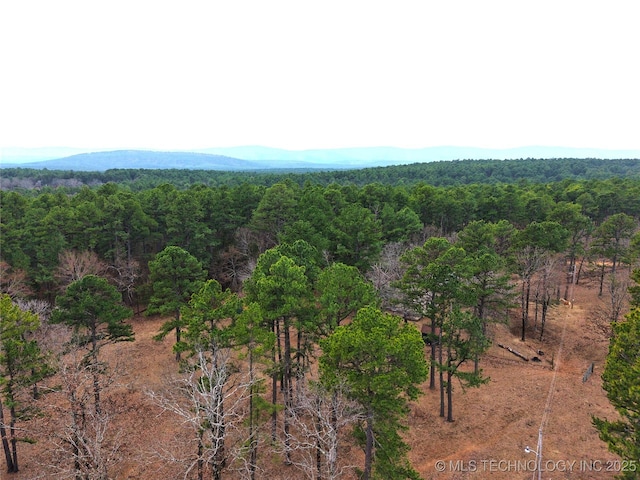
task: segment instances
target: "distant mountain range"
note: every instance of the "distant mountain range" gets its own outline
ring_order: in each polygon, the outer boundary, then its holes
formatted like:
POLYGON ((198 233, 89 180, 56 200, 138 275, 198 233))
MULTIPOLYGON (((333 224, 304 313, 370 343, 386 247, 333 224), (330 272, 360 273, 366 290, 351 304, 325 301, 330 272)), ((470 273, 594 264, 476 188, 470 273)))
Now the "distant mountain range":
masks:
POLYGON ((640 150, 613 150, 555 147, 523 147, 508 149, 488 149, 468 147, 432 147, 417 149, 407 149, 391 147, 379 147, 301 150, 287 150, 256 146, 202 149, 193 151, 171 151, 167 152, 143 150, 91 151, 64 147, 31 149, 17 148, 5 148, 0 151, 0 167, 5 168, 17 167, 56 170, 101 171, 112 169, 192 169, 238 171, 274 169, 349 169, 439 161, 475 159, 494 159, 499 160, 529 158, 640 158, 640 150))
POLYGON ((259 163, 226 156, 191 152, 160 152, 140 150, 121 150, 117 151, 106 151, 77 154, 60 158, 32 162, 14 163, 7 162, 3 159, 2 168, 14 167, 59 170, 92 171, 103 171, 111 169, 198 169, 221 170, 247 170, 263 168, 259 163))

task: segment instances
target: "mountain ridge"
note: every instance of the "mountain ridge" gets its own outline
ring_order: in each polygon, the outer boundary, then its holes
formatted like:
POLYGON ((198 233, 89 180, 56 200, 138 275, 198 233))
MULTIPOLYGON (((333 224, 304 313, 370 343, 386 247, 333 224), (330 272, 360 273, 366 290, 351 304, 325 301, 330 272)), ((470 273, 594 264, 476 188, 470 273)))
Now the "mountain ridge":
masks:
POLYGON ((378 147, 358 147, 327 149, 289 150, 258 146, 241 146, 237 147, 216 147, 188 151, 126 150, 103 150, 77 153, 78 149, 62 147, 33 149, 5 148, 0 153, 0 168, 28 168, 58 170, 101 171, 118 168, 167 169, 196 169, 233 171, 283 169, 326 169, 337 170, 455 160, 481 160, 486 159, 501 160, 531 158, 640 158, 640 150, 610 150, 587 148, 533 146, 502 149, 445 146, 420 148, 378 147), (71 155, 50 158, 50 156, 67 152, 77 152, 71 155))

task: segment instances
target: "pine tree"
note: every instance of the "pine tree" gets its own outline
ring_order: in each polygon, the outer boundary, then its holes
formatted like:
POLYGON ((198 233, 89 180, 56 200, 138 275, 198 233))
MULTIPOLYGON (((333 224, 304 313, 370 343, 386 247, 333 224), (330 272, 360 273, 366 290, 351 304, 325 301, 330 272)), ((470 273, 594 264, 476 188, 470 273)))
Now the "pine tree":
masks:
POLYGON ((180 348, 182 329, 185 325, 181 315, 181 309, 186 306, 192 294, 196 292, 204 279, 206 274, 198 260, 185 250, 176 246, 168 246, 155 257, 149 264, 150 276, 153 288, 153 292, 148 309, 147 314, 173 314, 173 319, 164 323, 155 339, 161 340, 174 329, 176 334, 176 360, 180 362, 181 354, 180 348))
POLYGON ((350 324, 339 326, 330 337, 320 341, 323 353, 320 359, 320 378, 322 383, 330 389, 338 385, 345 386, 347 397, 359 403, 363 411, 364 421, 356 430, 356 436, 365 453, 365 461, 361 479, 368 480, 372 478, 402 479, 419 477, 406 460, 407 447, 398 433, 404 428, 403 420, 408 412, 408 402, 416 398, 421 392, 418 385, 427 378, 427 363, 424 356, 424 344, 420 333, 414 325, 405 323, 398 317, 384 313, 372 306, 360 309, 350 324))
POLYGON ((31 312, 21 310, 11 299, 8 295, 2 294, 0 299, 0 436, 4 451, 8 473, 18 472, 19 468, 17 448, 18 438, 17 422, 30 416, 33 410, 23 398, 30 388, 52 371, 47 364, 46 359, 35 340, 30 340, 28 336, 39 328, 39 318, 31 312), (5 420, 4 411, 6 407, 9 411, 9 422, 5 420))
POLYGON ((620 456, 627 464, 629 468, 621 474, 620 479, 640 479, 640 473, 640 306, 635 305, 626 317, 625 321, 614 323, 613 328, 613 335, 604 369, 602 376, 604 388, 610 401, 620 415, 619 419, 612 421, 593 417, 593 422, 599 433, 600 438, 607 443, 610 451, 620 456))

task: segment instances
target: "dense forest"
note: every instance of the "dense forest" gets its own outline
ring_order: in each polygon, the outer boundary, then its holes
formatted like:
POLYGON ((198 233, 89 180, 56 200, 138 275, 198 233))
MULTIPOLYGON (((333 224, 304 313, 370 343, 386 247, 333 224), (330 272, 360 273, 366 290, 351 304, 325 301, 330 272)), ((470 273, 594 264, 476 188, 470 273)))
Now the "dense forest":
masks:
MULTIPOLYGON (((429 235, 452 236, 473 221, 497 222, 507 221, 520 230, 531 223, 562 219, 562 211, 569 209, 584 217, 594 229, 613 214, 624 214, 636 219, 640 216, 640 179, 615 177, 606 180, 564 181, 546 183, 470 184, 440 187, 421 182, 411 186, 371 183, 363 186, 332 184, 325 186, 308 182, 302 187, 290 180, 267 187, 248 183, 233 187, 211 187, 199 184, 181 190, 169 184, 134 192, 113 182, 95 188, 83 187, 72 196, 62 189, 21 192, 1 190, 2 214, 2 261, 27 274, 32 288, 40 295, 52 300, 57 288, 55 273, 63 251, 90 251, 111 264, 135 261, 144 270, 149 260, 169 244, 187 249, 206 269, 211 277, 220 280, 224 286, 239 287, 241 266, 254 262, 258 254, 280 243, 304 239, 330 260, 356 266, 364 273, 374 264, 385 245, 396 242, 422 242, 429 235)), ((137 282, 137 290, 143 290, 142 276, 137 282)))
POLYGON ((5 355, 1 358, 4 404, 11 406, 11 428, 1 431, 8 471, 18 471, 15 422, 26 421, 32 413, 16 408, 39 396, 36 387, 60 369, 89 379, 80 390, 68 391, 67 442, 60 443, 77 478, 109 478, 97 452, 108 444, 85 444, 106 417, 108 374, 100 349, 107 344, 134 340, 130 324, 125 323, 134 313, 167 317, 158 339, 175 336, 174 352, 185 376, 183 403, 157 394, 153 401, 185 417, 194 427, 192 475, 218 477, 233 464, 242 464, 248 479, 258 472, 258 438, 269 437, 285 464, 310 469, 309 478, 337 478, 341 460, 337 458, 337 424, 353 429, 353 440, 365 453, 360 478, 417 478, 405 456, 407 448, 400 435, 409 402, 419 394, 417 385, 428 379, 430 388, 442 389, 440 416, 453 421, 453 379, 473 388, 487 382, 477 364, 488 345, 486 326, 505 317, 507 310, 519 308, 522 339, 531 334, 529 304, 534 295, 542 310, 541 329, 548 304, 567 298, 568 284, 577 280, 585 263, 601 265, 600 294, 623 267, 635 267, 640 253, 640 160, 547 160, 442 162, 351 171, 253 174, 188 171, 39 172, 17 169, 3 170, 3 188, 0 192, 0 277, 5 355), (51 355, 40 324, 69 326, 69 338, 50 368, 35 368, 51 355), (232 368, 229 351, 241 351, 246 369, 232 368), (306 383, 312 360, 319 363, 318 383, 306 383), (427 318, 431 329, 420 332, 407 320, 427 318), (551 262, 561 262, 564 279, 551 277, 551 262), (311 466, 304 462, 303 444, 312 440, 311 466), (241 424, 228 416, 244 411, 241 424), (196 417, 185 403, 195 402, 196 417), (376 449, 384 449, 386 456, 375 456, 376 449))
POLYGON ((531 159, 514 160, 469 160, 447 161, 347 170, 314 171, 288 168, 238 172, 234 171, 172 169, 113 169, 102 172, 92 171, 67 171, 21 168, 4 168, 0 177, 0 187, 4 189, 26 189, 50 187, 64 187, 70 191, 75 191, 82 186, 98 186, 105 183, 114 182, 133 191, 138 191, 167 183, 182 189, 198 183, 211 186, 236 186, 246 183, 263 186, 270 186, 276 183, 287 181, 303 186, 305 182, 323 185, 334 183, 362 186, 371 183, 380 183, 390 185, 414 185, 422 182, 437 186, 465 185, 475 183, 485 184, 510 183, 524 180, 535 183, 544 183, 565 180, 580 180, 603 179, 614 177, 627 177, 638 178, 640 174, 640 159, 531 159))

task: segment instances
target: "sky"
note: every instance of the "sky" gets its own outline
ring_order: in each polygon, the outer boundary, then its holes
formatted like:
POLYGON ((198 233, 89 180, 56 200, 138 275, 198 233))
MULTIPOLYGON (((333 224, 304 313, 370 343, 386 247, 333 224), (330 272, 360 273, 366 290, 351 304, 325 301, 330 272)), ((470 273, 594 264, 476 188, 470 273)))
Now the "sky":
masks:
POLYGON ((377 146, 416 148, 447 145, 492 148, 508 148, 533 145, 614 149, 640 149, 640 81, 638 9, 637 0, 461 0, 383 1, 183 0, 0 0, 0 147, 72 147, 102 149, 140 148, 162 150, 181 150, 248 145, 259 145, 293 150, 377 146))

